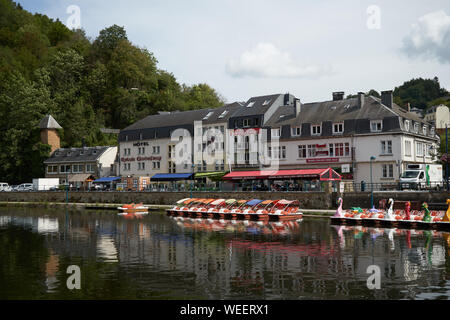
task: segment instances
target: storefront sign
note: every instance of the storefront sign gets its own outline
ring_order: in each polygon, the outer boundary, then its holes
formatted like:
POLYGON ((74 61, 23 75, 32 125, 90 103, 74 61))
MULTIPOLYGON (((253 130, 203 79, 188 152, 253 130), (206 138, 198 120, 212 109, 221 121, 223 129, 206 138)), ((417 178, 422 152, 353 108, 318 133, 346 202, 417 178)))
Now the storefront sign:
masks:
POLYGON ((126 162, 143 161, 161 161, 162 157, 160 156, 154 157, 156 156, 144 157, 140 157, 140 156, 136 158, 132 157, 128 157, 128 158, 123 157, 121 158, 121 162, 126 162))
POLYGON ((321 145, 317 144, 316 143, 316 148, 325 148, 326 146, 326 144, 321 145))
POLYGON ((316 151, 316 155, 328 155, 328 151, 316 151))
POLYGON ((137 142, 133 143, 133 146, 139 147, 140 146, 149 146, 149 143, 147 142, 137 142))
POLYGON ((339 158, 313 158, 311 159, 306 159, 306 163, 318 163, 335 162, 339 162, 339 158))
POLYGON ((341 172, 344 173, 350 173, 350 164, 342 164, 341 167, 341 172))

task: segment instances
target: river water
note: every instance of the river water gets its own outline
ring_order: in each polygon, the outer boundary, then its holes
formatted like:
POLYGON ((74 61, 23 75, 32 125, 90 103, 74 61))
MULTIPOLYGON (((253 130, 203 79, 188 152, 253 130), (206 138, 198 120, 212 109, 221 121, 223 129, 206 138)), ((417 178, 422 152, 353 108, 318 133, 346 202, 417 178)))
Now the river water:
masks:
POLYGON ((213 220, 199 220, 168 217, 162 211, 143 216, 120 216, 114 211, 67 211, 63 209, 0 208, 0 299, 450 299, 450 233, 357 227, 344 227, 332 226, 327 218, 305 218, 301 221, 280 223, 237 222, 213 220), (79 266, 81 288, 71 290, 67 288, 68 266, 79 266), (380 289, 369 289, 367 268, 373 264, 380 269, 380 289))

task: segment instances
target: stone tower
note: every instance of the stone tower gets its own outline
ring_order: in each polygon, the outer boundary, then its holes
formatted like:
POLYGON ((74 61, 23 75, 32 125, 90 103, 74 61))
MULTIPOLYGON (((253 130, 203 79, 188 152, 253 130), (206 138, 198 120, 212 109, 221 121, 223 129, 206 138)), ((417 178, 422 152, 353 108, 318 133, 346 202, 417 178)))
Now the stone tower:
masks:
POLYGON ((51 115, 47 115, 40 121, 39 126, 41 130, 41 141, 43 144, 47 144, 51 146, 51 155, 55 150, 60 148, 60 138, 57 129, 63 129, 51 115))

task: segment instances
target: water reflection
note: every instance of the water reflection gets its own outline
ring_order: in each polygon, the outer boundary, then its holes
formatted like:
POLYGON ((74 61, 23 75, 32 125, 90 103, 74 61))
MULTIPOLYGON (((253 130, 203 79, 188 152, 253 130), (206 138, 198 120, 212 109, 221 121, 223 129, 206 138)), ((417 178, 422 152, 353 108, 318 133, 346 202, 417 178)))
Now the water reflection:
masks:
POLYGON ((94 212, 88 211, 66 212, 32 209, 0 209, 0 258, 4 267, 0 271, 0 298, 20 298, 97 299, 101 298, 198 299, 366 299, 450 298, 448 277, 450 233, 431 231, 372 228, 360 226, 331 226, 328 219, 306 219, 302 221, 280 222, 238 221, 168 217, 161 213, 119 216, 112 212, 94 212), (82 271, 82 289, 76 292, 65 289, 66 267, 72 264, 79 265, 82 271), (370 290, 366 287, 368 265, 378 264, 382 272, 382 289, 370 290))

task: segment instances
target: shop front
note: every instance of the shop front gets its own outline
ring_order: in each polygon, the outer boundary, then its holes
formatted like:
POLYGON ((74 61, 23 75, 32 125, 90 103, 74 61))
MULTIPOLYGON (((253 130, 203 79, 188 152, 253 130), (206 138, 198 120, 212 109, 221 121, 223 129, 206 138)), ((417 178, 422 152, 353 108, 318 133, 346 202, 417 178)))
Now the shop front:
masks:
POLYGON ((337 186, 335 182, 342 180, 342 177, 335 171, 331 168, 327 168, 323 169, 310 169, 288 170, 260 171, 237 171, 231 172, 223 177, 224 180, 233 184, 233 190, 252 191, 324 191, 324 182, 329 181, 334 182, 336 188, 337 186))

